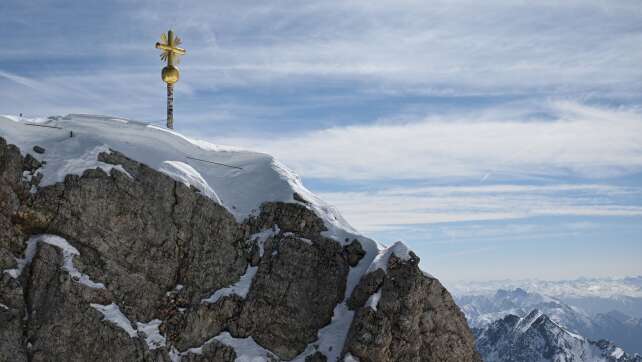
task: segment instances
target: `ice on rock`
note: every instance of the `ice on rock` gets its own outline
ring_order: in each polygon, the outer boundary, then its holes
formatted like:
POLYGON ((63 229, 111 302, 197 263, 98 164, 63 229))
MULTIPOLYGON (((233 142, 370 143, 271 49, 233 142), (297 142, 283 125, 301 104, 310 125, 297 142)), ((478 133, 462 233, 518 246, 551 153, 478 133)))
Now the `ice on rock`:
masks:
POLYGON ((114 303, 107 305, 103 305, 99 304, 91 303, 91 307, 103 314, 103 319, 111 323, 118 327, 127 333, 130 337, 134 338, 138 335, 136 331, 132 326, 132 324, 126 316, 121 312, 119 307, 114 303))

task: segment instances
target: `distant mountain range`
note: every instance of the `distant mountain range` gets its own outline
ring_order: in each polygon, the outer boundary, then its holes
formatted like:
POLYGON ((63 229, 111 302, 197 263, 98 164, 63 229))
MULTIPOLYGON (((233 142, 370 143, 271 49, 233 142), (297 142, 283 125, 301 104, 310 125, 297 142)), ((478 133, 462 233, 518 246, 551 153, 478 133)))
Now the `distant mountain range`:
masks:
MULTIPOLYGON (((505 350, 510 345, 527 351, 527 343, 538 343, 537 351, 541 349, 543 341, 554 346, 558 341, 569 348, 558 349, 576 355, 581 348, 585 357, 588 356, 586 349, 589 344, 588 340, 601 341, 593 343, 594 346, 618 346, 629 353, 642 353, 642 320, 614 310, 607 313, 591 314, 576 306, 572 306, 557 298, 546 296, 536 293, 530 293, 520 287, 512 290, 497 290, 494 294, 472 295, 460 295, 455 297, 457 302, 465 314, 470 326, 475 330, 478 337, 478 348, 487 361, 504 361, 497 356, 518 352, 505 350), (541 328, 536 330, 540 339, 532 339, 519 333, 504 331, 505 326, 517 323, 516 319, 523 319, 532 315, 532 311, 537 311, 537 316, 542 318, 542 323, 548 321, 552 323, 544 323, 547 330, 557 325, 574 338, 563 341, 548 340, 541 328), (502 352, 495 357, 492 353, 497 350, 502 352), (576 342, 578 338, 586 342, 576 342)), ((599 355, 609 360, 618 361, 636 360, 630 356, 625 359, 608 359, 601 351, 599 355)), ((555 361, 550 355, 543 360, 555 361)), ((522 324, 533 321, 527 318, 522 324)), ((591 361, 594 359, 578 359, 582 361, 591 361)))
POLYGON ((510 314, 489 324, 486 328, 474 330, 477 337, 476 342, 478 350, 486 362, 518 361, 523 362, 556 361, 586 361, 597 362, 601 361, 616 362, 642 362, 642 357, 625 353, 623 349, 606 340, 595 342, 569 331, 552 320, 545 314, 536 309, 522 317, 510 314))
MULTIPOLYGON (((451 282, 446 284, 454 295, 474 295, 491 294, 500 289, 510 290, 518 288, 526 289, 530 292, 557 298, 561 300, 571 299, 590 298, 606 300, 613 300, 624 299, 629 301, 633 299, 642 299, 642 276, 619 278, 580 278, 572 280, 553 281, 531 280, 506 280, 475 282, 451 282)), ((636 317, 642 317, 642 302, 637 313, 626 313, 636 317)))
POLYGON ((581 278, 573 280, 553 281, 527 280, 506 280, 483 282, 454 282, 447 285, 454 295, 492 295, 498 290, 513 290, 517 288, 528 290, 529 292, 552 297, 569 305, 580 308, 591 315, 608 313, 615 310, 635 318, 642 318, 642 276, 619 278, 581 278))

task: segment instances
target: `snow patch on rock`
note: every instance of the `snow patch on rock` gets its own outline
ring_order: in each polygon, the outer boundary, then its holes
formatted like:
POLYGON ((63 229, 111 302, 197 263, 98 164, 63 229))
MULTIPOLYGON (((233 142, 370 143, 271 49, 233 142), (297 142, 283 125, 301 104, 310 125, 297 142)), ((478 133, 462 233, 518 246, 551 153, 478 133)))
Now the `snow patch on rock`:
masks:
POLYGON ((91 303, 91 307, 103 314, 103 321, 108 321, 126 332, 130 338, 134 338, 139 337, 139 334, 143 336, 148 346, 149 350, 153 350, 166 346, 166 338, 160 333, 159 328, 163 321, 156 319, 152 320, 146 323, 136 322, 135 325, 122 313, 118 305, 114 303, 106 305, 91 303))
POLYGON ((381 289, 379 289, 376 293, 372 294, 368 299, 365 305, 365 306, 369 307, 375 311, 377 311, 378 304, 381 297, 381 289))
POLYGON ((185 351, 181 352, 172 347, 170 353, 170 358, 172 362, 180 362, 185 355, 192 354, 203 355, 203 348, 214 341, 217 341, 232 348, 236 354, 235 362, 265 362, 273 360, 279 360, 275 354, 257 344, 252 337, 242 338, 235 338, 228 332, 222 332, 222 333, 208 340, 198 347, 191 348, 185 351))
POLYGON ((399 259, 406 261, 410 259, 410 252, 407 246, 401 241, 397 241, 389 247, 384 249, 380 250, 378 254, 368 269, 367 273, 373 272, 378 269, 381 269, 387 272, 388 264, 391 255, 395 255, 399 259))
POLYGON ((624 351, 621 348, 617 347, 616 346, 615 350, 609 355, 617 359, 619 359, 624 355, 624 351))
POLYGON ((63 265, 62 269, 66 271, 73 280, 88 287, 96 289, 105 289, 104 283, 95 282, 87 275, 81 272, 74 266, 73 261, 74 257, 80 255, 79 251, 74 247, 65 239, 59 236, 46 234, 32 236, 27 242, 27 247, 25 253, 25 258, 17 259, 17 268, 4 271, 14 278, 18 278, 26 266, 30 264, 36 252, 37 242, 42 242, 59 248, 63 254, 63 265))
POLYGON ((250 240, 254 240, 257 242, 259 249, 259 255, 261 258, 264 254, 264 246, 266 241, 271 237, 275 236, 279 234, 280 230, 279 226, 275 224, 272 228, 263 230, 263 231, 254 234, 250 236, 250 240))
POLYGON ((150 350, 153 350, 162 347, 166 346, 166 340, 164 336, 160 333, 159 328, 162 323, 162 321, 158 319, 154 319, 147 323, 143 323, 139 322, 136 322, 137 330, 143 333, 145 337, 146 342, 150 350))
POLYGON ((311 240, 306 238, 297 236, 295 233, 291 232, 287 232, 283 234, 283 236, 288 237, 292 237, 304 242, 305 243, 309 245, 312 245, 313 243, 311 240))
POLYGON ((240 277, 239 281, 229 287, 223 288, 216 291, 208 298, 202 300, 201 303, 215 303, 223 297, 231 295, 237 295, 244 299, 249 291, 251 285, 254 277, 258 269, 258 266, 252 267, 253 266, 248 266, 245 273, 240 277))
POLYGON ((53 159, 57 162, 51 163, 52 159, 48 159, 47 164, 41 167, 44 176, 40 186, 50 185, 63 180, 66 175, 76 175, 80 176, 86 170, 99 168, 109 174, 113 168, 125 174, 130 178, 133 177, 120 165, 114 165, 98 161, 98 155, 101 153, 111 153, 110 149, 105 145, 101 145, 89 149, 78 157, 70 159, 53 159), (55 170, 49 170, 55 167, 55 170))
POLYGON ((237 338, 233 337, 227 332, 223 332, 215 337, 213 339, 233 348, 237 356, 234 362, 259 361, 268 361, 271 359, 277 359, 277 356, 273 354, 273 353, 257 344, 252 337, 242 338, 237 338))
POLYGON ((108 305, 103 305, 99 304, 91 303, 91 307, 103 314, 103 320, 110 322, 124 331, 132 338, 139 336, 136 331, 132 326, 132 324, 126 316, 122 313, 120 309, 117 305, 113 303, 108 305))
POLYGON ((346 362, 360 362, 358 358, 354 357, 352 354, 348 353, 347 353, 343 361, 346 362))
POLYGON ((37 243, 38 239, 32 236, 27 242, 27 246, 24 253, 25 257, 16 259, 17 267, 13 269, 4 270, 4 272, 8 274, 15 279, 19 278, 23 271, 26 266, 30 264, 36 252, 37 243))

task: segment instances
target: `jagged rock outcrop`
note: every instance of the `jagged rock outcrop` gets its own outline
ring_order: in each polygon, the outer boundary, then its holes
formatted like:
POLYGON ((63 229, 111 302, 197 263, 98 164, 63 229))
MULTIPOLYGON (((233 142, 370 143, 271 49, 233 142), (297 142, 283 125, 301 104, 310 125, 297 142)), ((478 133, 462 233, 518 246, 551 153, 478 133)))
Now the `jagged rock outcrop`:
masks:
POLYGON ((380 268, 362 278, 349 302, 349 306, 358 310, 346 342, 345 350, 362 361, 391 361, 395 360, 412 361, 460 361, 463 356, 475 356, 474 346, 468 344, 469 333, 463 314, 454 303, 450 295, 438 280, 421 272, 418 266, 419 258, 410 251, 410 260, 404 262, 392 254, 385 273, 380 268), (366 301, 363 295, 373 295, 376 290, 380 292, 375 308, 363 307, 366 301))
MULTIPOLYGON (((327 361, 327 356, 316 346, 319 330, 331 324, 336 307, 345 300, 350 271, 359 264, 371 262, 357 240, 340 243, 324 235, 325 224, 304 202, 263 204, 260 211, 240 224, 228 210, 196 190, 116 151, 99 153, 99 161, 118 166, 108 173, 100 169, 88 169, 81 175, 67 175, 62 182, 39 187, 38 161, 0 138, 0 271, 0 361, 76 361, 99 360, 128 361, 234 361, 243 350, 251 349, 268 360, 327 361)), ((420 272, 416 255, 407 260, 392 255, 383 269, 377 269, 363 276, 348 301, 349 310, 355 314, 346 340, 332 347, 363 361, 479 361, 465 319, 439 281, 420 272), (377 294, 377 305, 369 302, 377 294)))

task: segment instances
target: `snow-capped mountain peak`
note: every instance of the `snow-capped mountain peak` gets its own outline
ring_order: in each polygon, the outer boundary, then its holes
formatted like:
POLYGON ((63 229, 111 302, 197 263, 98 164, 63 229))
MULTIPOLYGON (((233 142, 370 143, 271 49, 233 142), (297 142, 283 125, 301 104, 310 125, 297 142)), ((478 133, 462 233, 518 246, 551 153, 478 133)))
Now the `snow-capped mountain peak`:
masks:
POLYGON ((492 323, 486 328, 482 330, 477 330, 477 348, 486 362, 511 361, 533 362, 538 361, 576 361, 607 362, 642 361, 642 357, 638 355, 630 356, 613 343, 606 341, 593 342, 568 330, 552 320, 545 314, 535 309, 523 317, 508 315, 492 323))

